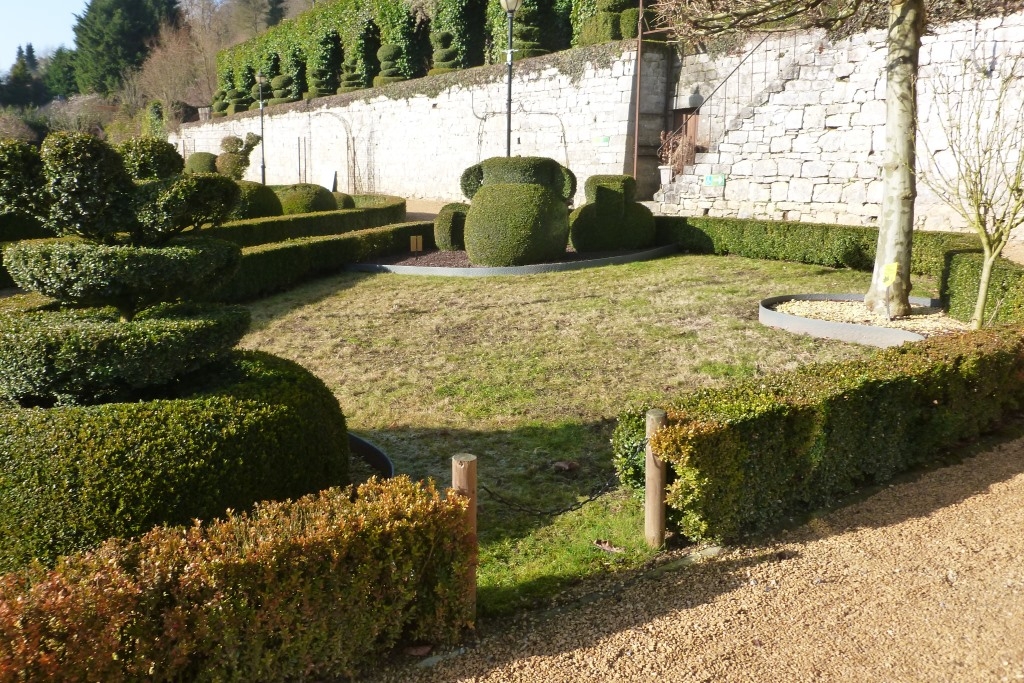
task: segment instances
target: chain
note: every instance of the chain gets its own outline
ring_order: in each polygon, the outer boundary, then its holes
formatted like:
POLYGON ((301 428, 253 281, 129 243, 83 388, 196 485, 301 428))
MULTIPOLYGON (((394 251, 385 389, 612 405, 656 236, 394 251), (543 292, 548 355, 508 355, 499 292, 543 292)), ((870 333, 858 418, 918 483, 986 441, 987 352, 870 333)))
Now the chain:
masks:
POLYGON ((595 490, 586 498, 564 508, 551 510, 540 510, 526 506, 503 496, 482 485, 478 487, 497 501, 514 510, 539 517, 551 517, 577 510, 581 508, 617 486, 618 482, 617 474, 613 474, 608 481, 595 490))

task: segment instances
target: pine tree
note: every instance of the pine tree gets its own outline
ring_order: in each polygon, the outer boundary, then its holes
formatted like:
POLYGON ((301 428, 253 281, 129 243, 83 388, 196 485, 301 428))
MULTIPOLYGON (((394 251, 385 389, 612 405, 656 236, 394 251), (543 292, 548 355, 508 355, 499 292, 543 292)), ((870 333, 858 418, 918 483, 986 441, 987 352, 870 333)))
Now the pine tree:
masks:
POLYGON ((41 66, 41 78, 48 92, 51 97, 68 97, 78 92, 75 71, 75 52, 62 46, 55 51, 49 58, 45 58, 41 66))
POLYGON ((37 71, 39 65, 35 53, 33 45, 29 42, 25 48, 24 55, 26 64, 29 70, 33 72, 33 73, 37 71))
POLYGON ((176 0, 91 0, 82 16, 78 16, 74 29, 76 40, 76 79, 79 90, 84 93, 94 92, 106 95, 119 89, 124 71, 140 67, 148 53, 148 43, 158 34, 162 21, 176 26, 181 18, 176 0))
POLYGON ((281 22, 285 16, 286 11, 285 0, 268 0, 267 5, 267 10, 265 16, 265 22, 267 27, 273 26, 281 22))

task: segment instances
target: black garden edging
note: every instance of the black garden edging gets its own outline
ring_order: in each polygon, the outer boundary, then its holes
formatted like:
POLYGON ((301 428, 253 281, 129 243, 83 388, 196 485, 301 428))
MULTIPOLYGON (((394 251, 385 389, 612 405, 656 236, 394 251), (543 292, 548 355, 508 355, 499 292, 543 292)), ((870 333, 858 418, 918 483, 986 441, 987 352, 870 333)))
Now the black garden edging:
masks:
MULTIPOLYGON (((787 314, 774 310, 775 306, 790 301, 863 301, 863 294, 798 294, 772 297, 761 300, 759 307, 759 321, 764 325, 821 338, 834 339, 884 348, 924 339, 922 335, 900 329, 820 320, 787 314)), ((918 306, 941 307, 941 300, 919 297, 910 297, 911 304, 918 306)))
POLYGON ((379 477, 383 479, 389 479, 394 477, 394 465, 388 456, 377 446, 371 442, 349 432, 348 436, 349 446, 351 453, 360 457, 373 469, 377 472, 379 477))

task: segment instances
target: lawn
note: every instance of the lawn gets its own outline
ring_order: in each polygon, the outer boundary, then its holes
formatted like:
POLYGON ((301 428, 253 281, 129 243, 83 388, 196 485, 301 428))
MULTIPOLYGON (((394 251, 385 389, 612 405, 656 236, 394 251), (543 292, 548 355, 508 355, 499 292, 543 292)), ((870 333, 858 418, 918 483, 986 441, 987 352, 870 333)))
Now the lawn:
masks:
POLYGON ((682 255, 649 262, 564 273, 469 279, 347 273, 325 279, 252 304, 253 327, 240 346, 267 351, 295 360, 319 375, 338 397, 353 431, 379 444, 392 458, 398 472, 450 482, 450 456, 464 451, 479 457, 481 566, 478 574, 480 612, 488 616, 531 605, 594 574, 636 566, 652 556, 643 544, 641 503, 614 485, 608 440, 618 412, 631 403, 812 362, 861 357, 869 348, 793 335, 758 324, 757 301, 767 296, 793 293, 866 291, 871 273, 730 257, 682 255), (558 513, 598 491, 605 491, 580 509, 558 513), (594 545, 600 538, 623 552, 609 552, 594 545))

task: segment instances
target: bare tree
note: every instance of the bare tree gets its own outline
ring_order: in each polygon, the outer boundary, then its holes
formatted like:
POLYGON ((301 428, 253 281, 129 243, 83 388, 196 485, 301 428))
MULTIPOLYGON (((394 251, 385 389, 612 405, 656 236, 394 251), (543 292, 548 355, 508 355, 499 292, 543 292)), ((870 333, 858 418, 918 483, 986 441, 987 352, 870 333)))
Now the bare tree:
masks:
MULTIPOLYGON (((195 95, 200 68, 198 62, 197 55, 190 31, 187 27, 179 28, 165 23, 161 28, 157 41, 146 61, 138 72, 138 85, 142 92, 151 100, 157 100, 162 103, 165 117, 171 117, 174 102, 187 102, 195 95)), ((173 125, 175 121, 167 121, 173 125)))
POLYGON ((923 144, 932 148, 933 155, 925 155, 921 177, 926 186, 966 221, 979 237, 984 254, 978 294, 971 322, 972 328, 978 329, 984 325, 991 270, 1014 230, 1024 223, 1024 68, 1021 58, 1014 58, 999 64, 980 64, 973 59, 965 59, 961 73, 938 73, 935 77, 936 86, 931 98, 930 118, 938 120, 943 137, 933 142, 924 139, 923 144))

